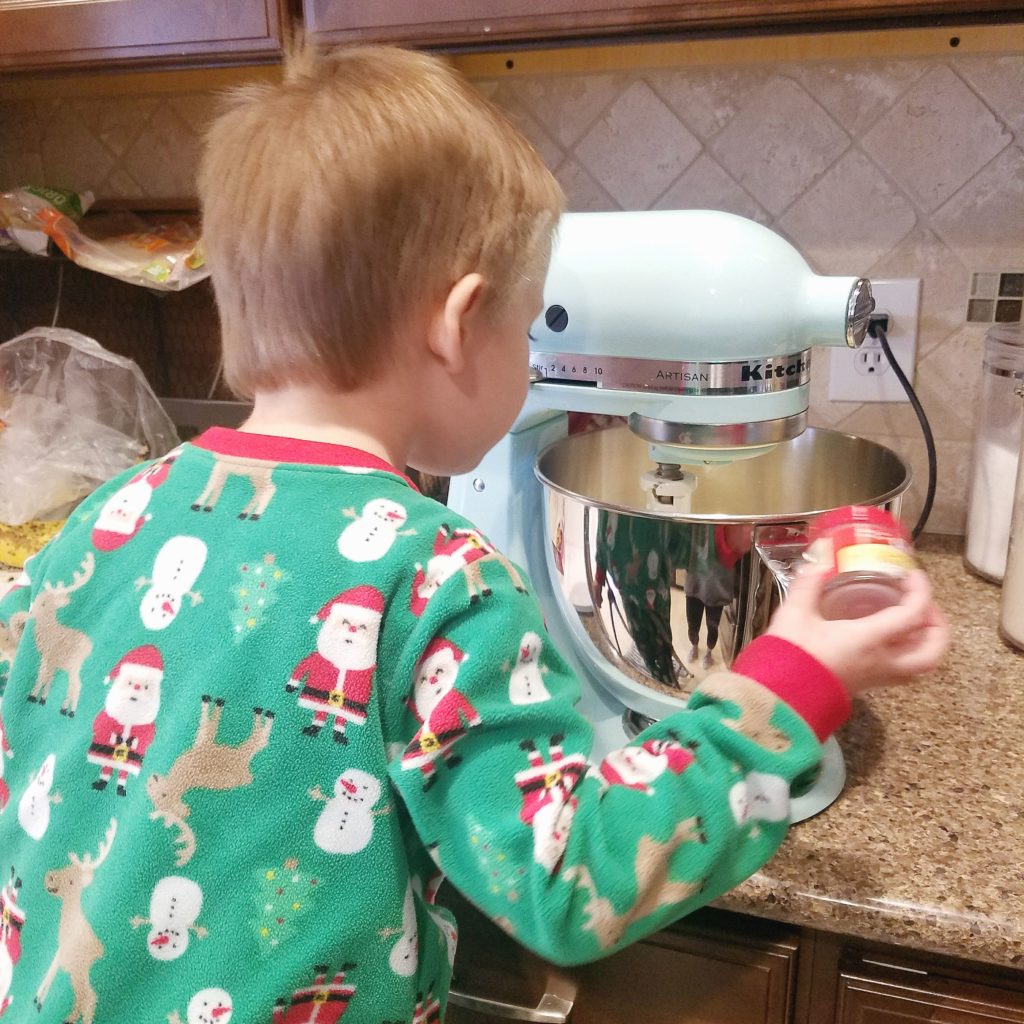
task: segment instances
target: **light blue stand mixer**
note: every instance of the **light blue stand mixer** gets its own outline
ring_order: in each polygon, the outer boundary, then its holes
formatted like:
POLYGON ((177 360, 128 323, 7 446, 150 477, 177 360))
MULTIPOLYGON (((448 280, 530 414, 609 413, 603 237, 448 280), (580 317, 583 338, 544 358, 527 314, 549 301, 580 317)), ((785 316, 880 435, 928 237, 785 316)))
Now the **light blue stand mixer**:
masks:
MULTIPOLYGON (((779 593, 754 549, 761 531, 785 528, 829 507, 853 503, 879 504, 898 512, 899 496, 910 481, 904 465, 891 453, 856 437, 806 429, 812 346, 860 346, 874 305, 867 280, 814 275, 798 252, 774 232, 745 218, 713 211, 567 214, 562 218, 544 291, 545 311, 531 329, 531 386, 524 408, 510 431, 473 472, 452 480, 449 505, 479 526, 512 559, 527 568, 544 610, 552 637, 583 678, 582 711, 595 724, 597 752, 624 744, 623 709, 657 720, 681 708, 694 673, 685 666, 684 643, 671 642, 672 672, 654 672, 643 644, 630 639, 614 587, 602 598, 594 550, 610 516, 635 518, 654 530, 708 530, 721 523, 749 524, 752 544, 736 568, 731 611, 727 607, 719 656, 727 660, 762 628, 779 593), (629 426, 568 438, 566 411, 627 416, 629 426), (839 458, 852 466, 833 494, 820 492, 821 469, 839 458)), ((844 779, 842 755, 832 740, 815 790, 793 802, 793 820, 815 813, 838 795, 844 779)))

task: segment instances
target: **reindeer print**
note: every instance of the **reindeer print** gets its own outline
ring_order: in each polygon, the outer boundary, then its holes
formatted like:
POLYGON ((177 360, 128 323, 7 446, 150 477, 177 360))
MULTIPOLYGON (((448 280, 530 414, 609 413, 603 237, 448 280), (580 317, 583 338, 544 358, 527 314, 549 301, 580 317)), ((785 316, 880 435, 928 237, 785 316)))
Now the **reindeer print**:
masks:
POLYGON ((723 724, 773 753, 784 753, 792 746, 792 740, 785 732, 771 724, 771 719, 778 702, 772 693, 757 683, 740 674, 725 672, 710 676, 700 685, 698 693, 714 701, 732 703, 740 710, 737 718, 723 718, 723 724))
POLYGON ((238 519, 256 521, 261 517, 270 503, 276 491, 276 487, 272 480, 272 471, 279 463, 259 460, 245 460, 227 459, 214 455, 214 465, 206 486, 191 507, 193 511, 211 512, 218 502, 229 476, 240 476, 246 478, 253 487, 253 496, 238 515, 238 519))
POLYGON ((81 689, 81 669, 92 650, 92 642, 84 632, 64 625, 57 619, 57 611, 71 604, 71 595, 86 585, 92 577, 95 567, 94 554, 90 551, 85 556, 70 583, 45 583, 33 601, 29 612, 35 623, 33 638, 40 657, 40 665, 36 682, 27 698, 31 702, 45 704, 58 670, 63 670, 67 677, 67 691, 60 709, 62 715, 73 717, 78 705, 81 689))
POLYGON ((635 857, 635 872, 637 895, 635 902, 621 914, 617 914, 611 901, 599 894, 588 868, 582 864, 563 869, 562 878, 589 892, 589 897, 583 908, 587 920, 583 929, 594 933, 602 949, 609 949, 620 941, 630 924, 650 915, 663 906, 683 901, 702 889, 704 882, 677 882, 668 880, 673 854, 685 842, 706 842, 700 817, 691 817, 678 823, 672 835, 662 844, 647 835, 641 836, 635 857))
POLYGON ((93 1024, 97 998, 90 981, 90 973, 94 964, 104 956, 104 947, 83 914, 82 893, 92 882, 98 869, 109 854, 116 833, 117 821, 112 819, 95 856, 69 853, 67 866, 47 872, 44 878, 44 889, 61 902, 58 930, 58 949, 34 997, 34 1005, 41 1012, 58 970, 67 973, 71 985, 73 1000, 71 1009, 64 1019, 66 1024, 93 1024))
POLYGON ((197 841, 194 832, 186 822, 192 810, 184 800, 186 793, 196 789, 222 791, 249 786, 253 780, 250 764, 254 756, 268 745, 275 712, 256 707, 252 709, 253 722, 250 736, 237 746, 217 744, 216 737, 224 707, 224 699, 203 695, 199 721, 193 745, 178 756, 166 775, 153 774, 147 781, 146 788, 155 809, 149 814, 150 820, 161 820, 167 828, 175 828, 176 864, 179 868, 187 864, 195 853, 197 841))

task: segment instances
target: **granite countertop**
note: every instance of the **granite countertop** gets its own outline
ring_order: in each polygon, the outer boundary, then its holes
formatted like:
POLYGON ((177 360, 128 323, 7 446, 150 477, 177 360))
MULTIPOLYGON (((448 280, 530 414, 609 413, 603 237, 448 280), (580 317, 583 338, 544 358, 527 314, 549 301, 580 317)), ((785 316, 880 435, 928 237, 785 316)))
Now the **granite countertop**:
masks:
POLYGON ((911 687, 874 691, 858 699, 851 719, 837 736, 846 759, 847 781, 841 797, 820 815, 794 826, 778 854, 756 875, 715 903, 721 908, 968 959, 1024 968, 1024 761, 1020 753, 1024 719, 1024 654, 1004 643, 997 634, 999 587, 970 575, 963 567, 961 538, 930 537, 918 546, 938 601, 952 624, 952 646, 942 667, 911 687))

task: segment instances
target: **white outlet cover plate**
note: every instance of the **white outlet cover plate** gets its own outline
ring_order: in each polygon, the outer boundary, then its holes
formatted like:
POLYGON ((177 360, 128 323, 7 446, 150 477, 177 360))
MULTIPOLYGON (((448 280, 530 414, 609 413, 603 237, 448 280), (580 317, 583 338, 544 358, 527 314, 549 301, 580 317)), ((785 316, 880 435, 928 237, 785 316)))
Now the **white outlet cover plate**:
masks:
MULTIPOLYGON (((876 311, 889 313, 892 319, 892 326, 887 335, 890 347, 900 367, 912 382, 916 356, 921 280, 916 278, 870 280, 876 311)), ((884 371, 871 375, 856 371, 856 360, 860 350, 832 348, 830 352, 829 399, 837 401, 868 402, 909 402, 906 392, 881 353, 884 371)), ((880 350, 878 342, 868 336, 863 347, 876 346, 880 350)))

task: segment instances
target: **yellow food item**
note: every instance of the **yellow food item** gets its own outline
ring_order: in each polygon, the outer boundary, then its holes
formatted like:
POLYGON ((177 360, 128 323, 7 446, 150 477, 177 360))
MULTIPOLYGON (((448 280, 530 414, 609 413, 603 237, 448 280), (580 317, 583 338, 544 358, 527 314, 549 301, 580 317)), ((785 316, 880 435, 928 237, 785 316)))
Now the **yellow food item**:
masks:
POLYGON ((25 561, 43 547, 64 525, 64 520, 47 521, 39 520, 32 520, 26 523, 15 526, 0 523, 0 563, 20 568, 24 566, 25 561))

